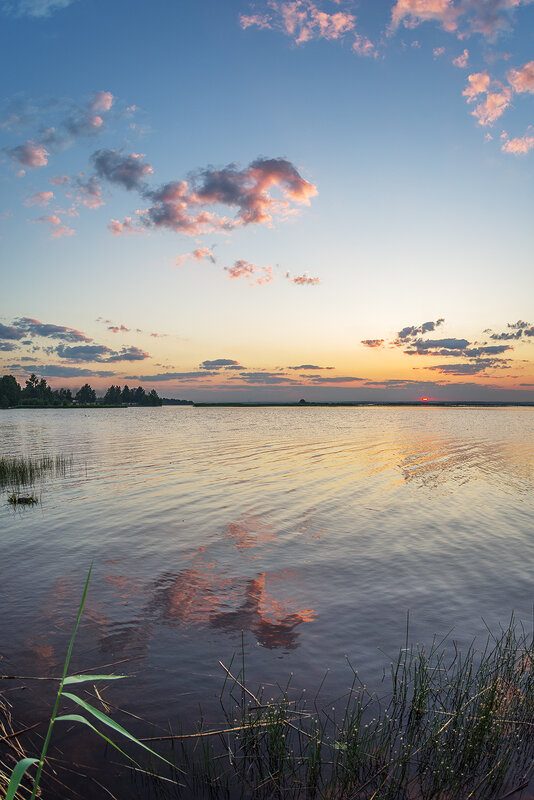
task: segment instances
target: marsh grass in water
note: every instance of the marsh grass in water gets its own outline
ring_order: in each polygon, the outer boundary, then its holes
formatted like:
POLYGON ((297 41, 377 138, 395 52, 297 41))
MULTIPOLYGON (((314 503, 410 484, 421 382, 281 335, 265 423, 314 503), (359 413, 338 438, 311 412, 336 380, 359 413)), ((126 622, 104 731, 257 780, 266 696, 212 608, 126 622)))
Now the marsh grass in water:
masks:
POLYGON ((29 495, 21 495, 14 491, 7 498, 9 504, 16 506, 20 505, 29 506, 35 505, 39 502, 39 498, 33 493, 29 495))
MULTIPOLYGON (((225 726, 215 732, 201 723, 196 734, 169 733, 176 759, 185 768, 187 789, 171 789, 172 796, 207 798, 273 798, 347 800, 495 800, 511 796, 527 785, 534 768, 534 652, 532 638, 513 622, 496 636, 490 635, 481 650, 473 645, 463 655, 452 642, 436 639, 429 648, 406 645, 384 673, 381 692, 370 692, 350 665, 351 685, 346 695, 327 706, 319 704, 318 695, 309 699, 305 693, 294 693, 290 684, 278 690, 277 698, 266 697, 263 688, 252 692, 245 684, 242 669, 235 673, 221 664, 226 676, 221 701, 225 716, 225 726)), ((145 741, 153 742, 166 737, 156 737, 145 741)))
POLYGON ((33 457, 0 457, 0 487, 16 487, 26 485, 32 485, 38 480, 47 475, 63 477, 72 466, 72 458, 59 455, 54 457, 49 456, 33 457))
MULTIPOLYGON (((70 690, 80 684, 121 679, 124 675, 68 674, 70 659, 87 592, 89 573, 71 638, 51 718, 39 758, 21 757, 11 774, 4 800, 37 796, 55 723, 80 723, 95 732, 133 764, 133 775, 139 784, 137 797, 209 798, 213 800, 268 800, 502 800, 519 794, 534 774, 534 645, 532 636, 513 620, 496 635, 489 634, 481 648, 474 644, 462 653, 453 640, 435 638, 430 647, 409 644, 408 625, 405 645, 384 671, 379 690, 370 691, 348 661, 350 683, 344 696, 324 705, 325 685, 321 685, 314 697, 294 690, 290 682, 275 691, 248 687, 243 653, 237 666, 220 664, 224 678, 220 699, 223 722, 216 728, 200 718, 195 732, 169 731, 165 734, 137 740, 110 717, 70 690), (108 736, 120 737, 140 747, 151 762, 140 765, 108 736), (165 742, 170 749, 166 759, 151 749, 154 742, 165 742), (65 699, 76 705, 76 713, 57 714, 65 699), (165 778, 157 774, 155 758, 170 770, 165 778), (24 776, 36 766, 35 776, 24 776)), ((0 784, 3 790, 7 780, 5 764, 0 784)), ((136 796, 129 786, 128 797, 136 796)))

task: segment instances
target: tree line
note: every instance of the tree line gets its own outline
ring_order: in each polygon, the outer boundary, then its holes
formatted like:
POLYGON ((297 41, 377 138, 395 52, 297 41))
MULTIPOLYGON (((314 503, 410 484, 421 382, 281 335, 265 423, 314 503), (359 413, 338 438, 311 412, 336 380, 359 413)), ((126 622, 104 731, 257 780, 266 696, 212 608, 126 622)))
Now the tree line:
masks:
POLYGON ((93 405, 99 403, 114 405, 130 404, 144 406, 160 406, 163 402, 154 389, 146 393, 143 387, 129 388, 126 384, 123 388, 113 385, 108 388, 103 398, 97 398, 95 390, 87 383, 74 395, 70 389, 61 388, 53 390, 44 378, 38 378, 33 372, 22 388, 13 375, 4 375, 0 380, 0 407, 4 408, 15 407, 30 407, 41 406, 66 407, 74 405, 93 405))

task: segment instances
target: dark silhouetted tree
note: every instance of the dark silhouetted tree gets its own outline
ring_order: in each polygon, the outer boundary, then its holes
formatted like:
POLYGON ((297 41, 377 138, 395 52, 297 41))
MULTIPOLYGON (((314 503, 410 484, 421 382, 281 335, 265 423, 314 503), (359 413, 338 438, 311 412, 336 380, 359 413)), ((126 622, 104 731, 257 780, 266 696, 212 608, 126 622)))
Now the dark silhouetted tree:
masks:
POLYGON ((113 404, 120 404, 122 401, 122 395, 121 391, 120 386, 112 385, 106 392, 104 399, 104 403, 113 404))
POLYGON ((78 403, 96 403, 96 392, 86 383, 76 394, 76 399, 78 403))
POLYGON ((21 387, 12 375, 4 375, 0 381, 0 407, 5 408, 12 406, 16 406, 19 403, 21 395, 21 387))

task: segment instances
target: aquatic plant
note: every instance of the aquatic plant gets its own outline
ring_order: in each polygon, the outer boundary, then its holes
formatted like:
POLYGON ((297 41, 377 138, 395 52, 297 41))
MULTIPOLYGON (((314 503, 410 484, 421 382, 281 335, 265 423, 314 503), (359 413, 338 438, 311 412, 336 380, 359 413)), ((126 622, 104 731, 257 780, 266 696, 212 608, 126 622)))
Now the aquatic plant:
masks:
POLYGON ((12 505, 33 505, 38 503, 39 501, 38 497, 34 494, 26 495, 20 495, 13 491, 7 498, 8 502, 12 505))
POLYGON ((218 730, 206 730, 202 722, 196 734, 173 733, 143 741, 170 740, 186 770, 186 796, 217 798, 236 797, 348 800, 492 800, 510 796, 526 786, 534 768, 534 651, 532 639, 513 622, 497 636, 489 635, 481 650, 473 645, 463 655, 453 642, 435 639, 430 647, 405 645, 384 675, 380 692, 370 692, 349 664, 353 684, 345 697, 321 707, 317 695, 309 701, 305 692, 295 695, 289 683, 276 698, 266 698, 264 690, 250 691, 241 670, 235 674, 221 663, 226 675, 222 700, 226 724, 218 730))
POLYGON ((32 485, 39 479, 48 473, 54 476, 65 476, 68 468, 72 466, 72 458, 59 455, 54 457, 50 456, 32 457, 0 457, 0 487, 7 486, 15 487, 25 485, 32 485))

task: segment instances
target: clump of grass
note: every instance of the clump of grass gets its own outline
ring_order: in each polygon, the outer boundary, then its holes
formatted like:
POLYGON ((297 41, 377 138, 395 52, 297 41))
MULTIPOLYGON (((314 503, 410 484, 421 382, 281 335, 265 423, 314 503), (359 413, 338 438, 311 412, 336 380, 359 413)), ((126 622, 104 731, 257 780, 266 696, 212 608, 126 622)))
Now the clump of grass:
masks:
POLYGON ((16 506, 17 505, 33 505, 39 503, 39 498, 35 494, 25 495, 20 495, 13 491, 7 498, 9 504, 16 506))
POLYGON ((60 455, 53 457, 49 456, 33 457, 0 457, 0 486, 13 486, 32 485, 39 479, 48 474, 55 476, 65 476, 68 469, 72 464, 72 459, 60 455))
POLYGON ((166 738, 173 742, 187 771, 187 796, 217 798, 230 797, 347 800, 498 800, 526 786, 534 768, 534 650, 532 638, 513 622, 496 636, 490 635, 480 650, 474 645, 462 654, 453 643, 435 639, 429 648, 406 645, 384 675, 381 692, 369 692, 351 666, 351 686, 345 697, 325 707, 303 694, 295 695, 288 683, 273 700, 266 698, 263 690, 251 691, 245 684, 242 669, 234 675, 225 666, 226 680, 221 700, 225 713, 225 725, 217 730, 200 729, 194 734, 171 734, 166 738))

